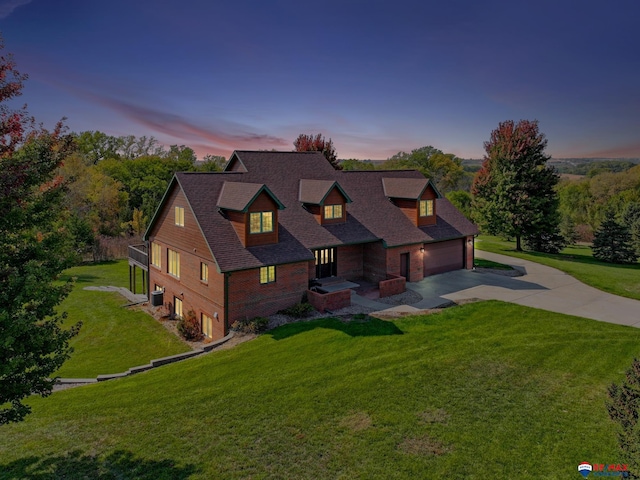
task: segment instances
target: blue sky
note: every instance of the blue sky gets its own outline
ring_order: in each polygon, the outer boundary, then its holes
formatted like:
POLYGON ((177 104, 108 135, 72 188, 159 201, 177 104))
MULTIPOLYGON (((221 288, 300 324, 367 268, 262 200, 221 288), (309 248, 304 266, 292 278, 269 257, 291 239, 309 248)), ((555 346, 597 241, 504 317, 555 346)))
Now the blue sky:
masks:
POLYGON ((12 52, 20 70, 30 75, 19 103, 27 103, 29 112, 48 127, 63 116, 72 131, 99 130, 112 135, 154 136, 163 143, 191 146, 200 156, 209 153, 228 156, 234 149, 290 149, 298 133, 321 133, 333 139, 339 158, 384 159, 398 152, 429 145, 465 158, 480 158, 491 131, 503 120, 536 119, 549 141, 548 152, 555 157, 640 157, 640 37, 637 33, 640 7, 638 0, 550 0, 450 0, 446 1, 370 0, 231 0, 0 0, 0 27, 7 52, 12 52))

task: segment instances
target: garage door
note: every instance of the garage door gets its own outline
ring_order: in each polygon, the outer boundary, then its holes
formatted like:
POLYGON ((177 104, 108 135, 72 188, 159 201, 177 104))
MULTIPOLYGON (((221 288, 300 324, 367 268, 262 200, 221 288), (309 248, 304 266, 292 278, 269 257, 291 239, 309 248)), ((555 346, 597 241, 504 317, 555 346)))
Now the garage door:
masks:
POLYGON ((428 244, 424 245, 425 250, 423 259, 424 263, 424 275, 426 276, 464 268, 464 239, 458 239, 441 242, 428 244))

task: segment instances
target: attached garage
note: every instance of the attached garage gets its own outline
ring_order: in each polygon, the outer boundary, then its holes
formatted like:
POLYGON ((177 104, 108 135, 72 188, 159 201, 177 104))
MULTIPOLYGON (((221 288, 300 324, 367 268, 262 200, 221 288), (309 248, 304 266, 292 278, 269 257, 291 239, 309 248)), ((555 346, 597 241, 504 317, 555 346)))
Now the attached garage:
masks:
POLYGON ((425 276, 461 269, 465 268, 465 238, 451 240, 440 242, 424 244, 424 255, 423 260, 424 264, 423 271, 425 276))

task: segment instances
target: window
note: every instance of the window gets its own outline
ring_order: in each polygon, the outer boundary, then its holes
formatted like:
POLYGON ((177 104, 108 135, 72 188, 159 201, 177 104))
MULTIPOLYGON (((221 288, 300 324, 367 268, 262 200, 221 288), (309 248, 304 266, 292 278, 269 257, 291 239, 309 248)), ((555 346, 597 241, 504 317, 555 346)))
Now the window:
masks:
POLYGON ((420 200, 419 203, 419 213, 420 217, 431 216, 433 215, 433 200, 420 200))
POLYGON ((336 204, 338 205, 328 205, 324 206, 324 215, 325 219, 335 219, 342 218, 342 213, 343 209, 341 204, 336 204))
POLYGON ((201 315, 201 328, 202 332, 206 337, 211 338, 212 338, 213 332, 213 323, 212 318, 207 315, 203 313, 201 315))
POLYGON ((161 245, 154 243, 152 243, 151 261, 152 265, 158 268, 161 268, 161 253, 162 249, 161 245))
POLYGON ((176 278, 180 278, 180 254, 172 250, 168 249, 168 273, 176 277, 176 278))
POLYGON ((154 285, 154 290, 157 291, 163 291, 164 289, 163 287, 157 284, 154 285))
POLYGON ((205 263, 200 262, 200 280, 205 283, 208 282, 208 265, 205 263))
POLYGON ((177 318, 182 318, 183 314, 183 307, 182 300, 176 297, 174 297, 174 316, 177 318))
POLYGON ((261 284, 265 284, 275 282, 275 266, 269 266, 265 267, 261 267, 260 270, 260 282, 261 284))
POLYGON ((183 227, 184 225, 184 207, 175 206, 175 225, 183 227))
POLYGON ((250 213, 250 233, 265 233, 273 231, 273 211, 266 211, 264 212, 254 212, 250 213))

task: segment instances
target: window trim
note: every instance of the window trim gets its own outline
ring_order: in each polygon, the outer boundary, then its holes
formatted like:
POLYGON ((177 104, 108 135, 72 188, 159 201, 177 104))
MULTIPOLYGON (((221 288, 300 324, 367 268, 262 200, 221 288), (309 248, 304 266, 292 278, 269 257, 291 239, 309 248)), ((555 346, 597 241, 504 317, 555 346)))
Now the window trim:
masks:
POLYGON ((156 242, 152 242, 151 247, 151 265, 159 269, 163 268, 162 267, 162 259, 161 261, 162 253, 162 246, 156 242))
POLYGON ((176 296, 174 296, 174 300, 173 311, 174 317, 179 319, 184 317, 183 316, 183 307, 184 307, 182 299, 181 299, 176 296), (179 315, 177 311, 178 309, 178 305, 180 305, 180 313, 179 315))
POLYGON ((167 249, 167 273, 172 276, 178 279, 180 278, 180 253, 171 249, 167 249), (171 258, 173 253, 174 257, 173 259, 171 258))
POLYGON ((335 204, 325 205, 324 204, 323 213, 325 220, 329 220, 342 219, 344 210, 343 204, 339 204, 335 204), (336 211, 338 208, 340 211, 340 215, 336 215, 336 211), (330 215, 327 215, 328 209, 330 209, 330 215))
POLYGON ((184 227, 184 207, 180 206, 175 206, 174 209, 174 223, 175 225, 180 227, 184 227))
POLYGON ((274 230, 274 222, 275 216, 273 210, 265 211, 249 212, 249 234, 255 234, 272 233, 274 230), (259 215, 260 223, 259 230, 253 232, 253 226, 252 217, 255 215, 259 215), (270 217, 271 228, 267 231, 264 226, 265 224, 264 220, 267 213, 270 217))
POLYGON ((276 270, 275 265, 260 267, 259 272, 259 280, 260 284, 264 285, 276 282, 276 270), (263 282, 263 278, 265 279, 263 282))
POLYGON ((422 200, 419 200, 418 206, 419 216, 424 218, 425 217, 429 217, 434 215, 434 200, 432 199, 426 199, 422 200), (422 214, 422 206, 424 205, 425 214, 422 214))
POLYGON ((203 312, 201 312, 201 331, 204 336, 208 338, 213 338, 213 317, 210 316, 203 312), (210 329, 209 334, 207 334, 204 327, 205 327, 205 318, 208 319, 208 323, 210 327, 210 329))
POLYGON ((209 277, 209 273, 208 264, 204 262, 200 262, 200 281, 204 283, 208 284, 209 277))

